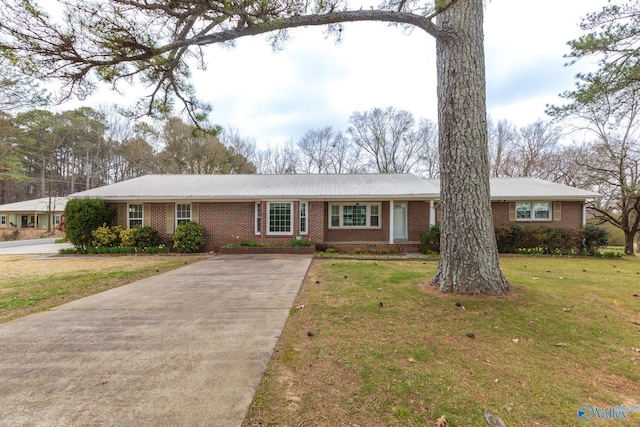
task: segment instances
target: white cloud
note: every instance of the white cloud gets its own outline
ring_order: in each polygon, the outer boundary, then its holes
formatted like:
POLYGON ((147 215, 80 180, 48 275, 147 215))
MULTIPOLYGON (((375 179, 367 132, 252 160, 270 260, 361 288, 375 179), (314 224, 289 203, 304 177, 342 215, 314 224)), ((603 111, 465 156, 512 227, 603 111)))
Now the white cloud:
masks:
MULTIPOLYGON (((341 43, 337 45, 333 39, 325 39, 322 28, 294 29, 283 51, 274 52, 264 37, 237 40, 235 47, 210 46, 205 48, 209 68, 205 71, 194 70, 194 82, 200 97, 214 106, 211 121, 222 125, 236 127, 241 135, 254 138, 261 144, 298 140, 308 128, 330 125, 337 129, 346 130, 351 112, 390 106, 411 111, 416 118, 426 117, 435 121, 437 117, 435 41, 419 29, 405 35, 402 29, 379 23, 354 23, 346 26, 341 43)), ((583 16, 602 7, 608 0, 488 0, 485 13, 485 43, 487 72, 488 112, 495 119, 508 119, 520 126, 545 117, 545 105, 562 102, 557 94, 573 87, 573 77, 586 63, 567 68, 563 56, 570 51, 566 43, 582 34, 578 24, 583 16)))

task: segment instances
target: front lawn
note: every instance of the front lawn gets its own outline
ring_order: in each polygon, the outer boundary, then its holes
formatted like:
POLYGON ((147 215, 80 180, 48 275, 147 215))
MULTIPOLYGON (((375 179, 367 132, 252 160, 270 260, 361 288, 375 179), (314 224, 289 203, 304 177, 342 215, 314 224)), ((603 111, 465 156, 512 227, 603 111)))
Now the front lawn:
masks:
POLYGON ((175 257, 85 257, 55 258, 42 258, 31 255, 0 255, 0 323, 52 307, 132 282, 146 277, 177 268, 199 258, 175 257))
MULTIPOLYGON (((436 269, 436 262, 315 259, 298 296, 285 329, 243 425, 248 426, 286 425, 291 426, 417 426, 434 425, 443 414, 451 426, 481 426, 484 406, 501 416, 509 425, 538 426, 580 425, 577 410, 584 403, 603 409, 620 405, 640 407, 640 259, 547 258, 543 257, 505 257, 501 259, 502 270, 515 287, 508 298, 444 295, 427 284, 436 269)), ((640 413, 629 413, 626 425, 640 424, 640 413)))

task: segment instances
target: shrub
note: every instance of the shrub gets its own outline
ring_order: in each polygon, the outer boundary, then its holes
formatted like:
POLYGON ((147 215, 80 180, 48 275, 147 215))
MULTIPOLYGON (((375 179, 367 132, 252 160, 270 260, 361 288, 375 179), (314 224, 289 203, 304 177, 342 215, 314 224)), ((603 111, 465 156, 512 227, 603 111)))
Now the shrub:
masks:
POLYGON ((136 228, 131 228, 133 229, 122 229, 120 230, 120 234, 121 246, 124 247, 134 247, 136 246, 135 233, 136 228))
POLYGON ((71 243, 77 247, 86 247, 90 245, 92 240, 92 232, 104 224, 110 224, 114 217, 114 212, 109 210, 105 201, 100 199, 91 199, 72 199, 67 202, 65 209, 66 231, 66 235, 71 243))
POLYGON ((146 247, 144 252, 148 254, 151 254, 164 253, 168 252, 168 248, 166 246, 160 245, 161 246, 146 247))
POLYGON ((203 248, 205 243, 204 236, 204 228, 199 224, 191 221, 178 225, 176 228, 173 241, 174 250, 180 253, 190 253, 199 252, 203 248))
POLYGON ((118 246, 120 243, 120 235, 121 227, 119 226, 110 227, 104 224, 100 227, 99 227, 91 233, 93 239, 91 243, 96 247, 103 247, 118 246))
POLYGON ((307 240, 298 239, 294 238, 291 242, 291 246, 294 247, 309 247, 312 245, 311 241, 307 240))
POLYGON ((156 230, 149 226, 142 226, 140 227, 135 227, 133 230, 133 239, 135 243, 134 246, 140 248, 144 248, 158 246, 159 240, 159 235, 156 230))
POLYGON ((582 251, 586 252, 593 256, 595 256, 599 249, 604 246, 607 246, 609 242, 609 234, 606 229, 593 225, 586 225, 583 230, 582 251))
POLYGON ((559 227, 537 226, 523 227, 517 224, 510 224, 512 225, 497 227, 495 231, 496 241, 499 253, 531 253, 562 254, 571 254, 582 251, 583 230, 579 229, 568 229, 559 227))
POLYGON ((419 249, 420 252, 424 254, 431 253, 440 253, 440 234, 439 225, 432 225, 428 232, 422 234, 419 249))
POLYGON ((499 253, 516 253, 517 250, 525 246, 525 230, 519 225, 513 224, 511 225, 503 226, 495 228, 495 237, 499 253))

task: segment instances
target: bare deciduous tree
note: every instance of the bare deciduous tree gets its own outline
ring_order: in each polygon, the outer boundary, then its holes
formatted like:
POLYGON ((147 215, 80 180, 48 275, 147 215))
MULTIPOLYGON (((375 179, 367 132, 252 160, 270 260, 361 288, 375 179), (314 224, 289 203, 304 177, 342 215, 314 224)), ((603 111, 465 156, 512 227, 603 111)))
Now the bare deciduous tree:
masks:
POLYGON ((298 158, 297 147, 291 142, 281 145, 271 146, 259 152, 257 170, 263 174, 293 174, 297 173, 298 163, 298 158))
POLYGON ((349 140, 340 132, 335 130, 329 126, 318 129, 309 129, 298 142, 299 154, 299 172, 304 173, 356 173, 363 170, 363 166, 359 154, 360 150, 358 146, 351 144, 349 140))
POLYGON ((389 107, 385 109, 376 108, 365 112, 354 112, 351 116, 349 121, 351 125, 348 130, 353 143, 365 151, 370 155, 373 168, 380 173, 408 173, 420 160, 420 155, 423 150, 423 145, 419 134, 415 129, 415 119, 410 112, 403 110, 398 110, 393 107, 389 107))
MULTIPOLYGON (((67 11, 61 15, 62 23, 50 17, 31 0, 3 0, 4 7, 0 9, 0 43, 16 57, 26 69, 39 76, 64 79, 69 90, 83 96, 94 89, 96 78, 117 86, 121 80, 130 81, 136 76, 151 89, 145 104, 147 114, 171 112, 176 97, 181 101, 194 121, 201 121, 208 108, 197 100, 194 87, 190 83, 189 58, 195 58, 201 67, 206 67, 202 45, 229 42, 242 37, 270 33, 273 46, 279 46, 286 37, 287 29, 307 26, 326 25, 338 35, 342 34, 343 22, 378 21, 419 28, 436 39, 436 64, 438 84, 442 233, 441 258, 434 281, 445 292, 504 294, 510 286, 500 271, 489 200, 489 172, 487 146, 486 95, 484 61, 483 0, 436 0, 434 5, 413 1, 389 1, 372 10, 350 10, 346 2, 339 0, 306 1, 286 0, 259 2, 226 2, 215 0, 168 1, 160 0, 112 0, 108 2, 89 2, 82 0, 65 0, 67 11), (466 239, 474 241, 476 245, 460 245, 466 239)), ((387 163, 397 167, 401 162, 387 163)))

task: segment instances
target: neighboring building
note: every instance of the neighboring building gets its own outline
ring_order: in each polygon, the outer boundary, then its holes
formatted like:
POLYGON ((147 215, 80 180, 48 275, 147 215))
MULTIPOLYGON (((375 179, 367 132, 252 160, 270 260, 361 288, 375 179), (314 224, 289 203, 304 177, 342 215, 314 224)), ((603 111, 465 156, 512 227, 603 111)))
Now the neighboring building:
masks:
POLYGON ((45 198, 35 199, 3 205, 0 205, 0 229, 13 228, 23 228, 48 229, 50 224, 53 230, 59 225, 62 219, 67 200, 67 197, 55 197, 49 198, 45 198))
MULTIPOLYGON (((265 243, 286 243, 297 237, 321 246, 344 248, 393 247, 403 250, 417 250, 421 234, 438 221, 439 181, 425 179, 409 174, 320 174, 316 175, 149 175, 74 194, 68 197, 94 197, 106 200, 117 214, 117 224, 127 228, 148 224, 158 231, 165 242, 170 242, 178 224, 188 221, 198 222, 205 228, 206 249, 215 250, 228 243, 242 243, 250 241, 265 243)), ((600 197, 595 193, 537 179, 493 179, 491 183, 491 195, 495 226, 511 223, 542 224, 573 228, 583 226, 585 219, 585 200, 600 197)))

